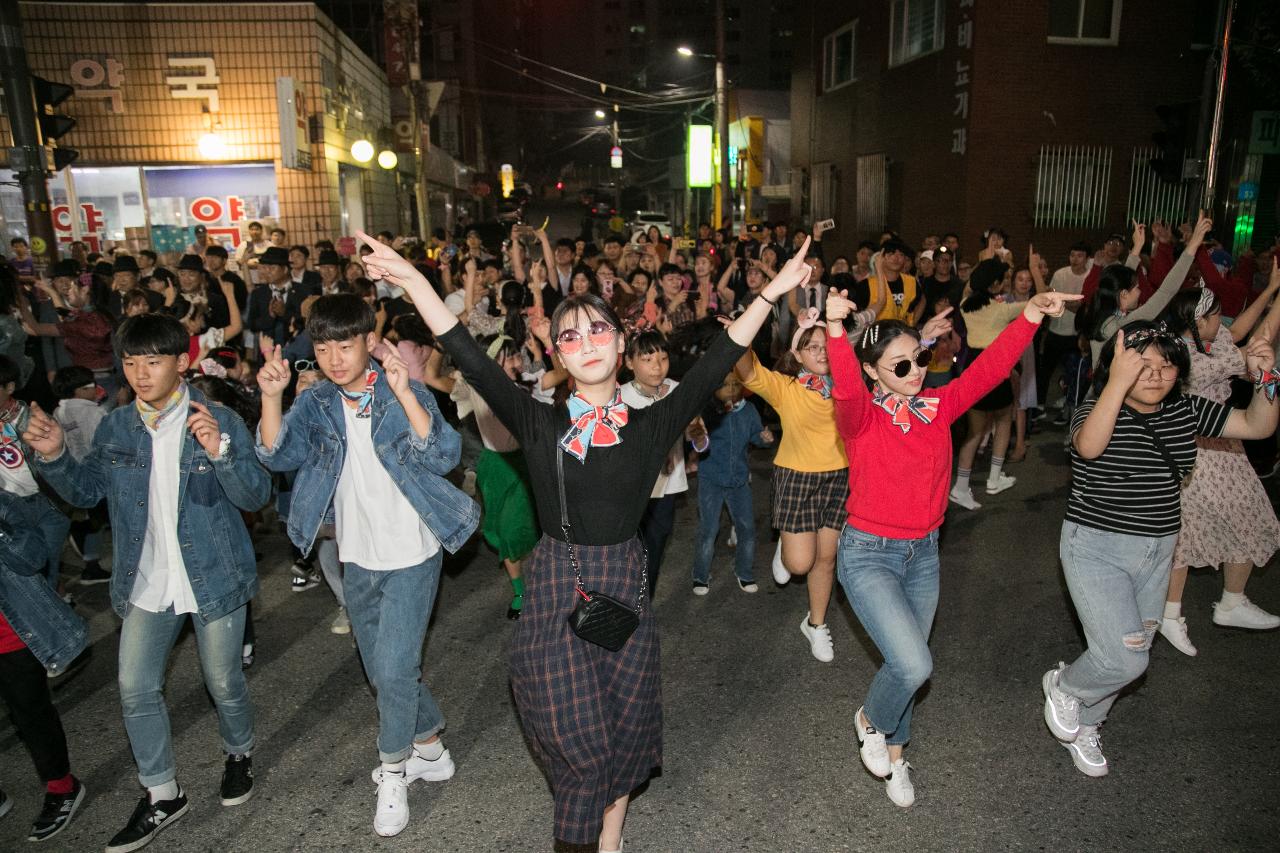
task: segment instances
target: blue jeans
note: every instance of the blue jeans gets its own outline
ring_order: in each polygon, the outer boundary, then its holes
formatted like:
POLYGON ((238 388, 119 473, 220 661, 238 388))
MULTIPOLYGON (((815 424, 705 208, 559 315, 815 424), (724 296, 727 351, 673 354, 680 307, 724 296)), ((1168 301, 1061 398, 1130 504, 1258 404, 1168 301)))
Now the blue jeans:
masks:
POLYGON ((61 556, 71 525, 69 518, 65 515, 41 492, 23 499, 32 502, 39 508, 38 521, 42 538, 47 546, 45 564, 43 573, 52 588, 57 589, 60 573, 61 556))
POLYGON ((1147 668, 1151 643, 1163 612, 1176 536, 1142 537, 1097 530, 1068 521, 1063 524, 1060 541, 1060 553, 1065 579, 1085 634, 1087 649, 1060 674, 1060 688, 1081 701, 1080 723, 1095 726, 1104 721, 1119 691, 1142 675, 1147 668))
POLYGON ((245 605, 205 625, 193 614, 155 613, 130 605, 123 622, 119 646, 118 681, 124 722, 139 771, 139 782, 145 787, 154 787, 176 779, 176 763, 173 753, 169 717, 162 693, 169 654, 189 615, 193 626, 205 684, 217 708, 223 751, 229 754, 248 754, 254 746, 253 710, 241 664, 246 609, 245 605))
POLYGON ((742 582, 752 582, 755 547, 755 531, 751 487, 748 482, 738 486, 724 486, 699 478, 698 499, 699 521, 693 568, 693 582, 708 583, 716 541, 720 526, 721 508, 726 505, 738 539, 735 558, 735 574, 742 582))
POLYGON ((855 613, 885 660, 873 680, 864 703, 864 714, 869 723, 886 736, 887 744, 902 745, 908 743, 915 694, 932 674, 932 660, 928 640, 939 597, 938 531, 919 539, 896 539, 872 535, 846 525, 840 537, 837 565, 838 576, 855 613))
POLYGON ((386 571, 371 571, 353 563, 343 563, 343 584, 347 610, 366 672, 376 692, 379 715, 378 747, 381 762, 398 763, 409 758, 414 740, 425 740, 444 728, 443 716, 426 684, 421 680, 422 648, 440 580, 442 549, 423 563, 409 568, 386 571))

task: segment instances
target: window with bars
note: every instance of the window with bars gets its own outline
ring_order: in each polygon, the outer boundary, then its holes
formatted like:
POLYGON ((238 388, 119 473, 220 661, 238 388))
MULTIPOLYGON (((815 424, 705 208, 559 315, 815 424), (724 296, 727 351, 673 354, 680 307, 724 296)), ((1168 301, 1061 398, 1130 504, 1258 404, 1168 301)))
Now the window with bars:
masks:
POLYGON ((1048 42, 1100 45, 1117 45, 1121 12, 1121 0, 1049 0, 1049 13, 1048 42))
POLYGON ((854 81, 854 65, 856 38, 855 29, 856 21, 852 21, 825 37, 823 43, 823 63, 822 88, 824 92, 839 88, 854 81))
POLYGON ((889 66, 902 64, 942 48, 944 43, 942 0, 893 0, 891 11, 889 66))
POLYGON ((814 165, 812 170, 810 195, 811 205, 811 221, 817 221, 834 217, 837 204, 837 193, 838 189, 835 165, 831 163, 819 163, 814 165))
POLYGON ((1147 223, 1160 219, 1170 222, 1180 222, 1186 214, 1189 186, 1188 182, 1169 183, 1162 180, 1151 164, 1151 160, 1161 154, 1156 147, 1136 147, 1132 153, 1128 203, 1125 221, 1137 221, 1147 223))
POLYGON ((1039 228, 1070 227, 1100 227, 1105 221, 1113 156, 1109 147, 1095 146, 1042 146, 1039 152, 1034 210, 1034 225, 1039 228))
POLYGON ((884 154, 861 155, 857 158, 855 226, 858 232, 877 232, 886 226, 887 218, 888 184, 888 157, 884 154))

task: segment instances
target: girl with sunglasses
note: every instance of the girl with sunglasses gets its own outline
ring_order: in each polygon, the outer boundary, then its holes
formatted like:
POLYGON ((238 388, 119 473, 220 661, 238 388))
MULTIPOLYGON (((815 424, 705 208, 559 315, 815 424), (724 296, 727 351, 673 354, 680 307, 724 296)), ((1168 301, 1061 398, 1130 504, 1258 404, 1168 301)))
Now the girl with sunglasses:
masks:
POLYGON ((1275 352, 1271 341, 1257 337, 1245 348, 1244 363, 1257 382, 1248 410, 1235 410, 1205 397, 1182 394, 1192 366, 1185 341, 1161 324, 1139 320, 1125 326, 1103 348, 1094 376, 1094 397, 1080 404, 1072 419, 1072 484, 1060 540, 1060 554, 1067 586, 1085 634, 1086 650, 1069 665, 1062 663, 1043 674, 1044 721, 1055 739, 1070 752, 1076 768, 1088 777, 1101 777, 1109 772, 1098 732, 1118 694, 1146 671, 1152 638, 1160 625, 1181 518, 1181 487, 1197 461, 1197 438, 1254 439, 1272 435, 1280 408, 1275 401, 1275 352))
POLYGON ((618 380, 619 360, 626 346, 611 306, 593 294, 571 295, 558 305, 551 318, 551 338, 577 389, 566 402, 547 407, 511 387, 509 376, 480 348, 410 262, 361 232, 357 235, 374 249, 364 260, 369 271, 406 290, 442 346, 524 450, 543 534, 525 567, 526 593, 512 641, 510 659, 513 696, 526 734, 552 785, 557 849, 619 851, 622 845, 622 827, 631 793, 661 764, 661 700, 656 626, 645 590, 645 558, 636 531, 653 485, 671 446, 711 397, 779 299, 808 279, 808 269, 799 259, 785 266, 747 310, 719 335, 671 393, 644 409, 628 409, 621 399, 618 380), (639 625, 616 653, 587 642, 574 633, 567 620, 587 590, 599 591, 629 606, 639 604, 639 625), (568 528, 562 527, 559 481, 562 469, 568 528))
POLYGON ((919 332, 900 321, 879 321, 865 330, 855 353, 842 332, 844 319, 855 309, 845 294, 832 291, 826 300, 835 419, 848 456, 858 462, 850 467, 847 520, 839 539, 838 577, 858 618, 885 659, 854 718, 862 762, 874 776, 887 779, 887 792, 893 803, 906 808, 914 803, 914 790, 902 750, 909 740, 914 697, 933 669, 928 639, 937 603, 939 584, 938 531, 945 518, 952 457, 951 424, 1008 376, 1045 316, 1061 316, 1067 304, 1082 297, 1056 293, 1039 293, 1026 303, 1021 317, 1010 324, 968 369, 948 385, 920 394, 931 355, 924 343, 950 332, 949 309, 936 316, 919 332))
POLYGON ((799 627, 815 659, 828 664, 835 656, 826 616, 834 581, 836 549, 847 495, 847 459, 835 427, 828 356, 828 339, 815 307, 800 312, 788 352, 779 360, 776 371, 763 367, 754 351, 748 352, 734 369, 746 389, 760 396, 778 413, 783 429, 771 480, 772 526, 780 530, 779 555, 774 561, 775 581, 786 584, 791 575, 807 575, 808 610, 799 627))

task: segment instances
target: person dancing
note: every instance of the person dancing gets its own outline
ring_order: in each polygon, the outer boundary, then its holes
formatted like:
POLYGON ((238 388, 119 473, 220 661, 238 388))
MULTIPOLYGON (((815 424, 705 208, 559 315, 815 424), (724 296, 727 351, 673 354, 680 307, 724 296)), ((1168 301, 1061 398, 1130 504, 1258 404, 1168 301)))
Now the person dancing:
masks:
POLYGON ((662 763, 659 643, 651 603, 646 599, 644 551, 636 532, 652 486, 673 443, 711 397, 732 365, 741 357, 778 300, 808 279, 809 269, 798 259, 785 266, 747 310, 719 335, 671 393, 644 409, 630 410, 622 403, 617 375, 625 344, 619 319, 604 299, 588 293, 568 296, 553 311, 551 337, 577 388, 567 401, 548 408, 512 388, 508 375, 479 347, 410 262, 363 233, 357 235, 374 249, 364 260, 370 273, 406 290, 446 352, 524 449, 543 533, 527 564, 524 606, 513 635, 510 654, 512 691, 524 730, 551 783, 555 805, 554 834, 557 850, 619 851, 630 794, 662 763), (618 651, 612 652, 576 636, 567 619, 590 590, 602 593, 639 610, 639 625, 618 651))

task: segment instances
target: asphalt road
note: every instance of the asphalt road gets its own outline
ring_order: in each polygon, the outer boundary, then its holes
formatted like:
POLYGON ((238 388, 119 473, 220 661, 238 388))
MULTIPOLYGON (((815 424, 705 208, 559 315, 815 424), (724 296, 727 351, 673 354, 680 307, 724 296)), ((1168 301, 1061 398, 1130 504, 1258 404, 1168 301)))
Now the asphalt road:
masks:
MULTIPOLYGON (((778 589, 769 579, 767 532, 756 556, 762 592, 748 597, 735 587, 723 538, 708 597, 691 596, 688 575, 696 507, 685 499, 655 599, 661 623, 666 724, 664 770, 634 802, 627 828, 627 851, 1060 850, 1275 850, 1279 836, 1280 742, 1275 722, 1280 635, 1217 630, 1208 618, 1220 581, 1205 570, 1192 573, 1185 610, 1200 657, 1188 659, 1157 638, 1149 674, 1115 708, 1103 742, 1114 769, 1105 780, 1085 779, 1043 727, 1039 679, 1045 668, 1080 651, 1080 640, 1057 563, 1057 541, 1067 481, 1057 432, 1040 437, 1027 461, 1010 467, 1019 484, 973 513, 953 508, 944 532, 942 596, 933 638, 935 674, 917 709, 909 758, 915 768, 917 805, 901 811, 861 767, 850 720, 878 663, 876 653, 843 599, 831 615, 837 659, 829 665, 812 659, 797 627, 807 608, 801 583, 778 589)), ((540 851, 549 849, 551 797, 519 733, 507 683, 505 658, 511 627, 504 617, 508 586, 493 554, 477 544, 448 564, 426 650, 426 675, 449 723, 445 739, 459 768, 454 780, 411 789, 411 824, 399 838, 380 841, 371 830, 377 716, 350 639, 328 633, 336 603, 324 587, 293 595, 282 534, 262 537, 262 591, 254 606, 260 646, 248 679, 257 711, 257 797, 241 807, 223 808, 216 797, 221 763, 215 715, 200 682, 193 637, 184 634, 172 657, 168 686, 180 780, 191 798, 192 810, 151 849, 182 851, 282 851, 291 850, 540 851)), ((118 625, 103 586, 74 590, 92 625, 93 655, 88 666, 56 683, 56 698, 68 732, 75 767, 90 796, 72 825, 47 850, 98 850, 124 824, 140 794, 114 688, 118 625)), ((40 798, 32 765, 6 721, 0 729, 0 782, 17 805, 0 823, 0 852, 31 848, 23 839, 40 798)), ((1249 586, 1250 597, 1269 610, 1280 610, 1280 574, 1274 561, 1249 586)), ((768 457, 756 459, 757 516, 766 531, 768 457)))

